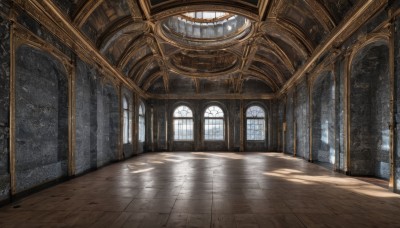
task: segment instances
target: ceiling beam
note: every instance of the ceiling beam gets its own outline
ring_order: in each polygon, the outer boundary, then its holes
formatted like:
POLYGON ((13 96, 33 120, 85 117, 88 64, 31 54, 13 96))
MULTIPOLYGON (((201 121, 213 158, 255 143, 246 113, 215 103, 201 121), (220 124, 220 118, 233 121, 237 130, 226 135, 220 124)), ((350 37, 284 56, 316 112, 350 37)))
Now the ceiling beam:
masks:
POLYGON ((105 0, 87 0, 78 10, 74 17, 73 22, 78 28, 82 27, 89 17, 104 1, 105 0))
POLYGON ((303 44, 303 46, 307 48, 309 54, 313 52, 315 48, 313 43, 310 38, 306 35, 304 31, 303 31, 291 22, 285 19, 281 18, 277 18, 277 25, 281 27, 282 29, 286 30, 292 34, 294 34, 297 39, 303 44))
POLYGON ((293 73, 295 72, 295 68, 292 61, 286 53, 280 46, 270 39, 264 35, 263 37, 262 35, 263 40, 267 43, 261 42, 260 43, 260 50, 270 50, 287 68, 289 72, 293 73), (268 46, 264 45, 267 44, 268 46))
POLYGON ((277 84, 273 79, 266 75, 265 74, 262 70, 254 66, 248 69, 248 70, 244 72, 244 76, 241 78, 244 78, 246 74, 247 75, 250 75, 255 77, 263 81, 274 91, 278 91, 280 87, 277 84))
POLYGON ((106 45, 103 45, 107 43, 114 38, 117 33, 119 33, 129 26, 136 26, 137 30, 139 30, 143 31, 144 22, 135 22, 130 16, 126 16, 114 22, 110 25, 108 27, 99 37, 96 42, 96 46, 100 49, 106 45))
POLYGON ((271 0, 271 5, 267 14, 267 17, 270 18, 277 18, 279 12, 285 0, 271 0))
POLYGON ((130 11, 132 17, 134 21, 141 21, 143 20, 143 16, 141 11, 140 8, 140 7, 137 3, 137 1, 131 0, 127 0, 130 11))
POLYGON ((286 78, 285 78, 280 70, 272 63, 265 58, 261 58, 257 56, 256 55, 253 59, 253 61, 256 61, 261 63, 267 66, 276 76, 279 82, 279 86, 281 86, 286 82, 286 78))
POLYGON ((133 79, 136 72, 139 72, 143 65, 146 64, 147 64, 152 61, 157 57, 152 54, 147 54, 149 55, 146 55, 137 61, 135 63, 129 71, 127 76, 133 79))
POLYGON ((262 30, 264 34, 264 35, 269 34, 271 35, 269 36, 280 36, 285 38, 284 41, 297 50, 303 58, 308 58, 311 54, 312 53, 301 40, 296 33, 291 30, 291 28, 286 28, 276 21, 270 20, 272 21, 267 22, 262 25, 262 30))
POLYGON ((141 34, 133 40, 131 42, 127 47, 121 56, 117 63, 117 67, 121 69, 128 63, 131 58, 138 50, 138 49, 143 48, 147 45, 147 41, 145 35, 143 34, 141 34))
POLYGON ((304 2, 310 7, 312 12, 313 12, 314 16, 319 23, 323 26, 325 30, 329 32, 335 27, 336 27, 336 24, 332 17, 325 7, 319 2, 314 0, 305 0, 304 2))
POLYGON ((152 65, 156 63, 156 59, 154 58, 150 58, 145 62, 143 63, 137 72, 132 72, 135 74, 129 75, 129 79, 130 77, 139 87, 143 76, 146 72, 152 65))
POLYGON ((142 89, 147 92, 148 90, 156 80, 163 76, 163 72, 159 71, 155 73, 148 77, 146 80, 143 84, 142 89))

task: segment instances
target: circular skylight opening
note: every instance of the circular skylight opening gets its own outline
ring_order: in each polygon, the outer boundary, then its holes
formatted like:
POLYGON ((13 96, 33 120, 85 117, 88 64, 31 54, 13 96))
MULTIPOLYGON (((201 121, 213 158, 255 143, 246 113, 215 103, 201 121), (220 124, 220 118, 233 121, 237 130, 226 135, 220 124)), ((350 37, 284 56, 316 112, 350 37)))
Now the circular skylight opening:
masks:
POLYGON ((163 36, 168 39, 184 45, 193 46, 220 46, 226 44, 231 44, 248 36, 252 29, 252 22, 247 18, 243 16, 221 11, 198 11, 194 12, 190 12, 172 16, 160 22, 159 26, 163 36))
POLYGON ((230 13, 215 11, 202 11, 198 12, 191 12, 182 14, 181 16, 190 20, 197 21, 210 22, 214 22, 225 19, 231 15, 230 13))

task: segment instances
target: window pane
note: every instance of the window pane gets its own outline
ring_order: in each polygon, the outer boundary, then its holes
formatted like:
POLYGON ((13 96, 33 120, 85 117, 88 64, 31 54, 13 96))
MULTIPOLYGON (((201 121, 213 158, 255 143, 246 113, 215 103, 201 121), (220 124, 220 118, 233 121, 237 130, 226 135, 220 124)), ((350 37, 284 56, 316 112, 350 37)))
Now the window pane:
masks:
POLYGON ((129 114, 128 110, 124 110, 123 115, 123 143, 128 143, 129 133, 129 114))
POLYGON ((178 141, 180 140, 184 141, 185 140, 193 140, 193 119, 174 119, 174 140, 178 141))
POLYGON ((133 132, 132 121, 132 117, 131 113, 127 114, 129 115, 128 128, 128 142, 131 143, 132 141, 132 134, 133 136, 132 132, 133 134, 132 130, 133 132))
POLYGON ((193 115, 192 111, 189 107, 185 106, 180 106, 176 108, 173 115, 175 117, 184 117, 188 118, 193 117, 193 115))
POLYGON ((247 119, 247 124, 246 130, 247 136, 247 140, 251 141, 254 140, 265 140, 265 120, 263 119, 247 119))
POLYGON ((141 102, 140 101, 139 110, 139 142, 145 142, 145 108, 143 103, 141 102))
POLYGON ((208 107, 204 114, 204 117, 224 117, 224 113, 220 107, 216 106, 212 106, 208 107))
POLYGON ((139 116, 139 140, 140 142, 144 142, 145 140, 145 120, 144 116, 139 116))
POLYGON ((207 140, 224 140, 224 121, 223 119, 207 118, 205 119, 204 134, 204 139, 207 140))
POLYGON ((252 106, 248 108, 246 112, 246 117, 261 118, 265 118, 265 113, 263 109, 261 107, 257 106, 252 106))
POLYGON ((139 115, 144 115, 145 113, 145 109, 143 104, 140 104, 139 107, 139 115))
POLYGON ((128 109, 129 105, 128 104, 128 100, 124 95, 123 100, 123 109, 128 109))

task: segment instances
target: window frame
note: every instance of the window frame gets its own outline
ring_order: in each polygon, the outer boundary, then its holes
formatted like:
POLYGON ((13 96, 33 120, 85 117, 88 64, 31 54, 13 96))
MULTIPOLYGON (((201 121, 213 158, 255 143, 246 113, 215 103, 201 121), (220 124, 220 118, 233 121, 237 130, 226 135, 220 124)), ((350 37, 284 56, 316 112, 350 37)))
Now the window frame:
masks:
POLYGON ((245 125, 246 133, 245 131, 246 142, 265 142, 267 139, 267 114, 265 108, 264 109, 261 105, 255 104, 248 106, 245 111, 245 125), (262 132, 263 132, 263 139, 249 139, 248 136, 248 120, 263 120, 263 126, 264 128, 262 132), (260 108, 263 112, 264 113, 264 117, 249 117, 247 114, 248 110, 253 107, 257 107, 260 108))
POLYGON ((122 99, 123 120, 123 144, 132 144, 132 136, 133 134, 132 129, 132 125, 131 106, 128 97, 124 95, 122 99))
POLYGON ((220 105, 216 104, 212 104, 210 105, 209 105, 204 109, 202 119, 203 117, 203 125, 202 123, 203 132, 202 137, 204 141, 211 142, 224 142, 226 139, 226 128, 225 123, 226 125, 225 118, 225 112, 223 108, 220 105), (213 120, 211 119, 218 120, 222 120, 222 139, 206 139, 206 120, 213 120), (211 107, 215 107, 219 108, 222 112, 223 116, 221 117, 205 117, 206 113, 211 107))
POLYGON ((146 118, 145 120, 146 110, 144 104, 140 101, 138 108, 138 140, 141 144, 142 143, 146 142, 146 118), (141 128, 141 120, 143 120, 143 128, 141 128), (143 138, 141 138, 142 132, 143 130, 143 138))
POLYGON ((172 114, 172 133, 173 141, 176 142, 194 142, 195 135, 194 128, 194 114, 193 109, 188 106, 189 105, 181 104, 183 105, 179 105, 174 108, 172 114), (191 139, 176 139, 175 136, 175 120, 192 120, 192 132, 191 139), (177 117, 176 118, 175 113, 179 107, 185 107, 191 111, 192 115, 192 117, 177 117))

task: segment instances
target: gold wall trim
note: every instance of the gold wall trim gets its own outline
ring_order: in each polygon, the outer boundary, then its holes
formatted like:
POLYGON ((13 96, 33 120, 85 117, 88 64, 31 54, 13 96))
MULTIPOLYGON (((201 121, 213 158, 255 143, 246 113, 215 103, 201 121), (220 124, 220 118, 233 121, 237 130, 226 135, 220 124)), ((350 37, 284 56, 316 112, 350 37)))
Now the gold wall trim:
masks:
POLYGON ((344 77, 343 75, 344 83, 344 120, 343 124, 344 134, 344 143, 345 163, 344 170, 347 175, 351 175, 351 149, 350 151, 351 135, 350 130, 351 128, 350 123, 351 125, 350 116, 350 71, 349 73, 350 65, 350 56, 349 58, 350 53, 346 53, 344 63, 344 77))
MULTIPOLYGON (((395 146, 396 138, 396 134, 395 130, 396 126, 395 114, 396 106, 396 99, 395 66, 395 38, 396 30, 395 25, 392 21, 389 26, 389 64, 390 70, 389 68, 390 80, 390 121, 389 125, 390 139, 390 150, 389 154, 390 160, 390 170, 389 189, 394 192, 397 192, 396 171, 396 144, 395 146)), ((393 15, 392 10, 388 14, 393 15)), ((396 17, 393 18, 396 19, 396 17)))
POLYGON ((10 189, 11 195, 15 195, 17 191, 16 190, 16 160, 15 155, 16 151, 15 144, 16 130, 15 117, 16 109, 15 111, 16 103, 15 84, 16 76, 16 72, 15 57, 16 49, 15 44, 17 41, 15 35, 15 18, 11 18, 10 33, 10 119, 9 140, 10 154, 9 158, 10 166, 10 189))
POLYGON ((309 142, 309 162, 313 162, 313 121, 313 104, 313 84, 311 80, 307 80, 308 99, 308 124, 309 142))
POLYGON ((76 141, 75 118, 76 109, 75 86, 75 68, 69 57, 62 53, 56 48, 35 35, 31 32, 15 22, 15 11, 13 11, 10 20, 11 20, 10 33, 10 142, 10 169, 11 191, 11 195, 17 194, 16 179, 16 146, 15 142, 16 138, 16 83, 16 52, 20 46, 25 45, 49 54, 61 63, 65 71, 68 82, 68 162, 68 175, 71 176, 75 174, 75 145, 76 141))
POLYGON ((69 152, 68 157, 68 172, 69 176, 74 176, 76 172, 75 152, 76 144, 76 70, 73 64, 72 66, 68 67, 68 72, 69 76, 68 81, 68 117, 69 115, 68 122, 68 142, 69 146, 68 148, 69 152))

